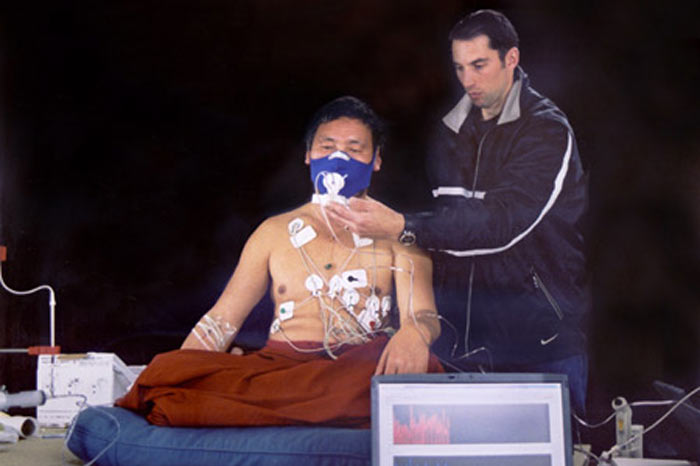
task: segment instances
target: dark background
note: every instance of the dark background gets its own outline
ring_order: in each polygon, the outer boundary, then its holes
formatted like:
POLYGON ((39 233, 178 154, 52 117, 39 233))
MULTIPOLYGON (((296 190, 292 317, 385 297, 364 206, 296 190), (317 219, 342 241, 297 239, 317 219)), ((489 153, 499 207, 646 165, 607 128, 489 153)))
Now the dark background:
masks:
MULTIPOLYGON (((631 400, 658 397, 650 383, 657 378, 689 390, 700 384, 700 206, 697 95, 700 37, 692 12, 667 7, 668 2, 535 2, 246 0, 49 2, 28 0, 0 8, 0 241, 9 247, 2 273, 10 286, 24 290, 46 282, 57 290, 57 341, 65 352, 114 351, 129 364, 144 364, 157 352, 174 348, 215 300, 233 270, 246 237, 263 218, 307 201, 310 192, 301 139, 307 120, 318 106, 339 95, 351 94, 367 100, 390 122, 391 134, 382 171, 373 180, 373 195, 400 210, 418 209, 428 202, 423 155, 424 134, 462 93, 451 71, 447 33, 457 19, 476 8, 491 7, 507 13, 521 36, 521 63, 537 89, 555 101, 568 115, 576 131, 582 159, 591 172, 591 209, 588 245, 595 306, 589 325, 591 364, 589 417, 593 423, 609 414, 611 397, 622 395, 631 400)), ((19 298, 0 290, 0 348, 49 344, 47 292, 19 298)), ((34 386, 36 359, 21 355, 0 355, 0 382, 14 392, 34 386)), ((640 408, 634 415, 655 419, 664 411, 640 408)), ((607 425, 600 448, 612 444, 612 427, 607 425)))

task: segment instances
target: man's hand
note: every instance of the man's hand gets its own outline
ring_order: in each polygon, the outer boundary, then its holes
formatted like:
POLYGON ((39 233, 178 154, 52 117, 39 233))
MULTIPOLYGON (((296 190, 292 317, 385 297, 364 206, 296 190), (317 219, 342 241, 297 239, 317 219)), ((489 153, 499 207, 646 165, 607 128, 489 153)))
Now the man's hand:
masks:
POLYGON ((406 325, 401 327, 393 337, 388 342, 380 358, 374 375, 387 374, 416 373, 423 373, 427 372, 429 362, 430 352, 429 347, 426 343, 416 327, 412 325, 406 325))
POLYGON ((404 216, 383 204, 370 198, 362 199, 352 197, 349 201, 349 208, 336 203, 329 203, 326 212, 332 221, 363 237, 382 238, 396 240, 404 229, 404 216))

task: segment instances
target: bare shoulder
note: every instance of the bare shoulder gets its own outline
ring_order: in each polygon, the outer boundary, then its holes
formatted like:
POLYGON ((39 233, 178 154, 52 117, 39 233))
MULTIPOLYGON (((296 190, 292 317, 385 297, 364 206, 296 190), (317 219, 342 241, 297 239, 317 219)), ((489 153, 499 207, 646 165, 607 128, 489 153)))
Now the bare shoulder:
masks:
POLYGON ((280 233, 280 230, 288 231, 289 225, 294 219, 299 218, 303 219, 311 215, 310 210, 310 204, 307 203, 294 209, 269 217, 264 221, 261 224, 259 228, 265 231, 272 230, 276 233, 280 233))
POLYGON ((288 238, 290 234, 290 224, 300 218, 302 226, 305 222, 305 220, 310 214, 308 204, 304 205, 289 211, 269 217, 262 222, 251 236, 250 240, 271 247, 283 240, 288 242, 288 238))

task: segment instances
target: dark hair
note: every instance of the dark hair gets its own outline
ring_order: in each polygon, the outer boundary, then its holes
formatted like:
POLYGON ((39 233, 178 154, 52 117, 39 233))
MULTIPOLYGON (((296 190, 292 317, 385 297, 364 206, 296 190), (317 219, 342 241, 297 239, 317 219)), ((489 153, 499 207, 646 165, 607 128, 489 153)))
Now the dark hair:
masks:
POLYGON ((385 127, 384 123, 368 104, 358 98, 351 96, 343 96, 332 101, 326 104, 315 113, 307 129, 305 136, 306 149, 310 151, 315 134, 320 125, 344 117, 356 119, 362 122, 370 129, 372 136, 373 149, 375 150, 384 144, 385 136, 385 127))
POLYGON ((462 19, 454 26, 450 32, 449 37, 450 42, 457 40, 470 40, 480 35, 486 35, 489 39, 489 44, 490 48, 497 50, 501 61, 503 61, 506 53, 513 47, 518 47, 519 43, 518 35, 512 24, 505 15, 494 10, 484 9, 472 13, 462 19))

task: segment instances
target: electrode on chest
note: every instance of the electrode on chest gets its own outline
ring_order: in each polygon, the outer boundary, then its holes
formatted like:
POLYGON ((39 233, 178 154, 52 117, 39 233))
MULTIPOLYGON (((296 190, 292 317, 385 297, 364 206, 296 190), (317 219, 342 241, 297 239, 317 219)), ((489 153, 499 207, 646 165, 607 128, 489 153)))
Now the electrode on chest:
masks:
POLYGON ((343 282, 345 288, 362 288, 367 286, 367 275, 366 270, 362 269, 356 269, 343 272, 341 275, 343 282))
POLYGON ((311 225, 308 225, 290 237, 290 241, 295 248, 300 248, 316 238, 317 234, 311 225))
POLYGON ((324 283, 322 278, 316 274, 310 274, 305 281, 305 286, 308 291, 315 295, 318 294, 323 287, 324 283))
MULTIPOLYGON (((330 249, 330 256, 325 267, 318 266, 309 253, 317 253, 317 250, 308 251, 305 246, 318 237, 319 233, 300 216, 292 219, 287 225, 290 242, 297 251, 306 268, 307 274, 302 278, 305 290, 311 295, 301 301, 289 300, 294 294, 287 295, 288 300, 277 305, 277 314, 270 327, 270 334, 283 333, 286 322, 297 317, 298 311, 308 303, 316 303, 324 313, 328 313, 328 319, 325 339, 331 337, 341 340, 363 340, 383 327, 383 320, 389 313, 392 305, 390 297, 376 294, 381 289, 376 286, 377 265, 375 260, 373 272, 363 267, 364 262, 361 255, 359 260, 351 261, 359 249, 375 245, 374 239, 360 237, 357 233, 352 233, 352 246, 340 244, 348 255, 344 262, 331 264, 333 258, 339 255, 342 250, 330 249), (335 267, 333 276, 326 276, 327 271, 335 267), (347 265, 357 267, 346 271, 347 265)), ((317 249, 322 251, 327 242, 324 237, 317 249)), ((340 241, 334 236, 335 241, 340 241)))
POLYGON ((361 237, 355 233, 352 233, 353 240, 356 248, 360 248, 374 244, 373 243, 373 239, 371 238, 365 238, 361 237))
POLYGON ((279 305, 278 311, 279 309, 279 318, 280 322, 282 322, 292 318, 294 314, 295 301, 287 301, 279 305))

